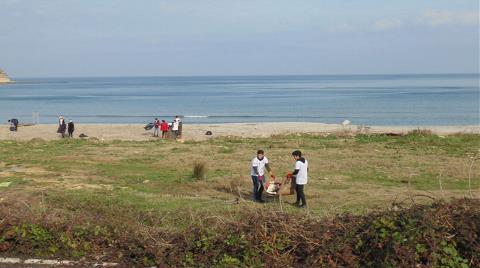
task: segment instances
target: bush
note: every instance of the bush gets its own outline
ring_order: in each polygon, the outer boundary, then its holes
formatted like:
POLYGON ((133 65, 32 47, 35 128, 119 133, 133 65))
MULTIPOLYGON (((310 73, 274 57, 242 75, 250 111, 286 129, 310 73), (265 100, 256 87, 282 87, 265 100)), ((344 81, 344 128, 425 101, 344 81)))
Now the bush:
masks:
POLYGON ((302 213, 290 214, 269 210, 240 207, 237 214, 226 217, 207 215, 195 215, 196 220, 183 231, 162 230, 157 220, 149 218, 157 223, 146 227, 140 219, 103 219, 85 212, 80 218, 68 219, 50 216, 36 217, 32 211, 19 207, 20 213, 11 214, 12 205, 0 204, 0 254, 13 256, 34 254, 42 256, 79 259, 123 262, 129 266, 198 267, 480 267, 480 199, 456 199, 449 203, 437 202, 431 205, 415 205, 408 208, 399 209, 397 205, 390 210, 376 212, 361 216, 343 215, 327 219, 312 218, 302 213))
POLYGON ((196 162, 195 164, 194 162, 193 173, 193 178, 200 180, 202 180, 206 178, 206 163, 202 162, 196 162))

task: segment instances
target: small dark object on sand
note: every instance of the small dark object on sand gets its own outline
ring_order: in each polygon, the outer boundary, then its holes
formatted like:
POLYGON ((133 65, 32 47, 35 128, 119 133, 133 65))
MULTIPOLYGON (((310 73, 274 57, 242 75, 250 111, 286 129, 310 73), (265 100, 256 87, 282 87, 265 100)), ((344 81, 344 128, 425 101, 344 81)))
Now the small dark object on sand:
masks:
POLYGON ((81 138, 87 138, 88 136, 83 133, 82 133, 78 136, 81 138))
POLYGON ((212 135, 214 134, 210 131, 208 131, 204 134, 207 135, 212 135))

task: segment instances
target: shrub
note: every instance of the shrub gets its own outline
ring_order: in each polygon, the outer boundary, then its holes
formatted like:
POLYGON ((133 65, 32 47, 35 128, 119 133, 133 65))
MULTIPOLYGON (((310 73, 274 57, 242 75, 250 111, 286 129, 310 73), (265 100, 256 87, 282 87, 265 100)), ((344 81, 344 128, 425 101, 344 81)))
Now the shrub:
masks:
POLYGON ((0 247, 0 253, 12 256, 36 254, 42 256, 91 260, 103 260, 123 263, 129 266, 198 267, 480 267, 480 199, 457 199, 448 203, 436 202, 431 205, 416 205, 401 209, 398 204, 391 210, 379 211, 360 216, 346 215, 320 219, 310 217, 306 214, 290 214, 272 210, 258 209, 247 206, 239 207, 237 214, 224 217, 198 214, 184 231, 162 230, 157 224, 161 222, 150 218, 157 223, 147 227, 138 219, 99 218, 95 213, 84 212, 80 218, 67 219, 56 216, 34 217, 31 210, 19 207, 20 213, 11 214, 13 204, 0 203, 0 247))
POLYGON ((206 177, 206 163, 202 162, 196 162, 195 164, 194 162, 193 173, 193 178, 200 180, 205 179, 206 177))

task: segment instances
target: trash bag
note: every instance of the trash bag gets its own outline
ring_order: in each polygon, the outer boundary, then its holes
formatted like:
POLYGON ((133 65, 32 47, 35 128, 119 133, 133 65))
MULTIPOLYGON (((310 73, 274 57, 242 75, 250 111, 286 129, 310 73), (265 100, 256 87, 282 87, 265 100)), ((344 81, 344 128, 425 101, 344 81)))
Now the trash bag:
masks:
POLYGON ((154 123, 149 123, 143 128, 146 130, 150 130, 154 127, 154 123))
POLYGON ((280 189, 281 183, 273 181, 268 181, 265 186, 266 190, 267 188, 266 193, 272 195, 276 195, 280 189))
POLYGON ((286 177, 283 181, 278 192, 279 195, 291 195, 295 194, 295 178, 290 178, 286 177))

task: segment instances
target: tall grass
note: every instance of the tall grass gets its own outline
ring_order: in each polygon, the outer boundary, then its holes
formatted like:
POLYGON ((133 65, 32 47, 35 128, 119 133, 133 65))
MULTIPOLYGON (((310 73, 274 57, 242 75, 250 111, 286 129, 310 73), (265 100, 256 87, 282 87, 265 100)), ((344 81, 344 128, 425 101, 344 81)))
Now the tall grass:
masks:
POLYGON ((194 178, 198 180, 202 180, 206 178, 206 170, 207 172, 206 163, 204 162, 196 162, 194 163, 193 172, 193 178, 194 178))

